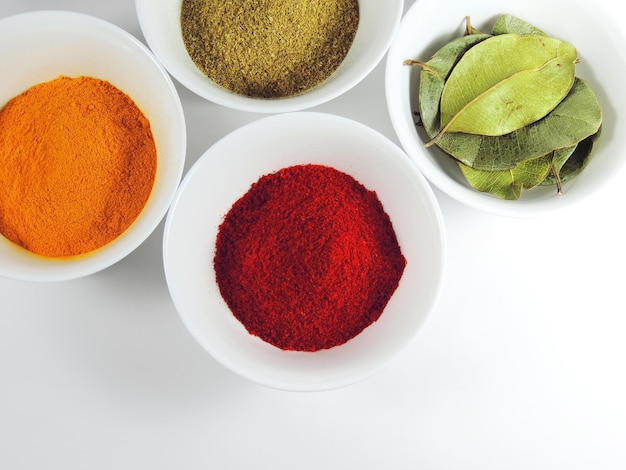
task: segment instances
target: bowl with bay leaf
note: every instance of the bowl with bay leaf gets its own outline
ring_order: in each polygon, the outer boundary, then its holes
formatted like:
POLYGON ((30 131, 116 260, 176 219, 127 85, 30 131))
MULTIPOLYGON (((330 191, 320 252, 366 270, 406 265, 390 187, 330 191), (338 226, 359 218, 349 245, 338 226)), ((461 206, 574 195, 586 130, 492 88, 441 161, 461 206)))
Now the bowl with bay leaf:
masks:
POLYGON ((626 54, 623 47, 624 37, 616 16, 605 3, 573 2, 566 7, 534 0, 507 3, 505 11, 500 3, 490 1, 470 6, 460 0, 450 0, 444 8, 432 0, 418 2, 407 12, 389 52, 386 65, 386 96, 391 120, 401 144, 430 182, 451 197, 474 208, 505 216, 535 217, 573 206, 608 184, 624 162, 624 147, 618 136, 619 119, 618 110, 626 106, 620 77, 626 72, 626 54))
POLYGON ((136 0, 136 8, 141 29, 151 49, 174 78, 191 91, 210 101, 233 109, 263 113, 291 112, 319 105, 339 96, 357 85, 382 60, 398 28, 403 12, 404 0, 328 0, 321 2, 282 0, 225 1, 219 0, 136 0))

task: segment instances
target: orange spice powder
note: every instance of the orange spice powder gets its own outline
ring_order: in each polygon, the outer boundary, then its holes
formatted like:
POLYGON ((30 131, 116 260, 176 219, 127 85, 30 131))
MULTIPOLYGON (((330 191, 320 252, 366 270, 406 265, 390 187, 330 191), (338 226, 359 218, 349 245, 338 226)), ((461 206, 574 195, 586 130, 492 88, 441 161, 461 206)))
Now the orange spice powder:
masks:
POLYGON ((9 101, 0 112, 0 233, 13 242, 34 253, 48 257, 67 257, 89 252, 104 246, 119 236, 135 221, 147 202, 155 180, 157 163, 156 148, 149 122, 130 97, 106 81, 89 77, 70 78, 60 77, 54 80, 36 85, 9 101))

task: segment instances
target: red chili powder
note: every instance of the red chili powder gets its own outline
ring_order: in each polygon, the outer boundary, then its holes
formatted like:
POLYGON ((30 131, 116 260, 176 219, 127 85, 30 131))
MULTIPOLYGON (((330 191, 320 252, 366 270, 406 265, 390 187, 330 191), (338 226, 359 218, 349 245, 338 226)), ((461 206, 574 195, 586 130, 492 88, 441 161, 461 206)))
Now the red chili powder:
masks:
POLYGON ((214 265, 220 292, 235 317, 253 334, 283 350, 312 351, 330 348, 345 343, 378 319, 398 285, 406 264, 390 220, 376 194, 345 173, 326 166, 309 164, 289 167, 262 177, 230 209, 219 228, 214 265))

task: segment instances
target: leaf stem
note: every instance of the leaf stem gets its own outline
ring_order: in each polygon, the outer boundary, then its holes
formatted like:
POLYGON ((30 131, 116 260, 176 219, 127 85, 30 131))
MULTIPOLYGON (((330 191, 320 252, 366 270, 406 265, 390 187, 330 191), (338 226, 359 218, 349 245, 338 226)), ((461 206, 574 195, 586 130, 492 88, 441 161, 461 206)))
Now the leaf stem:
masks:
POLYGON ((443 136, 447 129, 447 127, 442 129, 432 138, 432 139, 424 144, 426 148, 430 147, 433 145, 443 136))
POLYGON ((427 63, 421 61, 410 59, 406 59, 403 63, 403 65, 410 66, 418 66, 426 70, 435 72, 434 71, 427 63))
POLYGON ((465 35, 479 34, 483 34, 480 31, 472 26, 470 20, 470 16, 466 16, 465 19, 466 22, 465 35))
POLYGON ((557 188, 557 195, 560 196, 563 194, 562 191, 562 184, 559 173, 555 168, 553 163, 552 162, 551 168, 551 172, 555 180, 557 188))

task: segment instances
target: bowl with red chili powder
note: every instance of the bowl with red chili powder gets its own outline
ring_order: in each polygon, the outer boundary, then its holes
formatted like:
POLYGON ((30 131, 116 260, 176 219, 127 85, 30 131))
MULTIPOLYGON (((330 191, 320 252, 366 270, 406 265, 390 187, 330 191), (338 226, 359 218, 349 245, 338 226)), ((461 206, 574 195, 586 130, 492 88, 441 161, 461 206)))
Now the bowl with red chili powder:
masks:
POLYGON ((309 391, 337 388, 362 380, 380 369, 413 340, 436 305, 445 269, 445 235, 439 208, 430 186, 400 148, 381 134, 358 122, 325 113, 299 112, 266 117, 234 131, 208 149, 188 172, 175 198, 166 221, 164 236, 164 264, 168 287, 177 310, 192 336, 220 363, 249 380, 280 390, 309 391))
POLYGON ((222 1, 218 0, 136 0, 136 8, 141 28, 147 43, 171 74, 184 86, 205 99, 230 108, 253 112, 272 113, 302 110, 324 103, 346 92, 362 80, 381 60, 391 43, 403 13, 403 0, 327 0, 323 2, 300 2, 289 0, 222 1))
POLYGON ((175 88, 167 73, 148 49, 126 31, 101 19, 77 13, 57 11, 36 11, 0 19, 0 68, 4 71, 0 80, 0 275, 32 281, 58 281, 82 277, 109 267, 137 248, 154 230, 166 214, 182 176, 186 149, 186 133, 182 107, 175 88))

